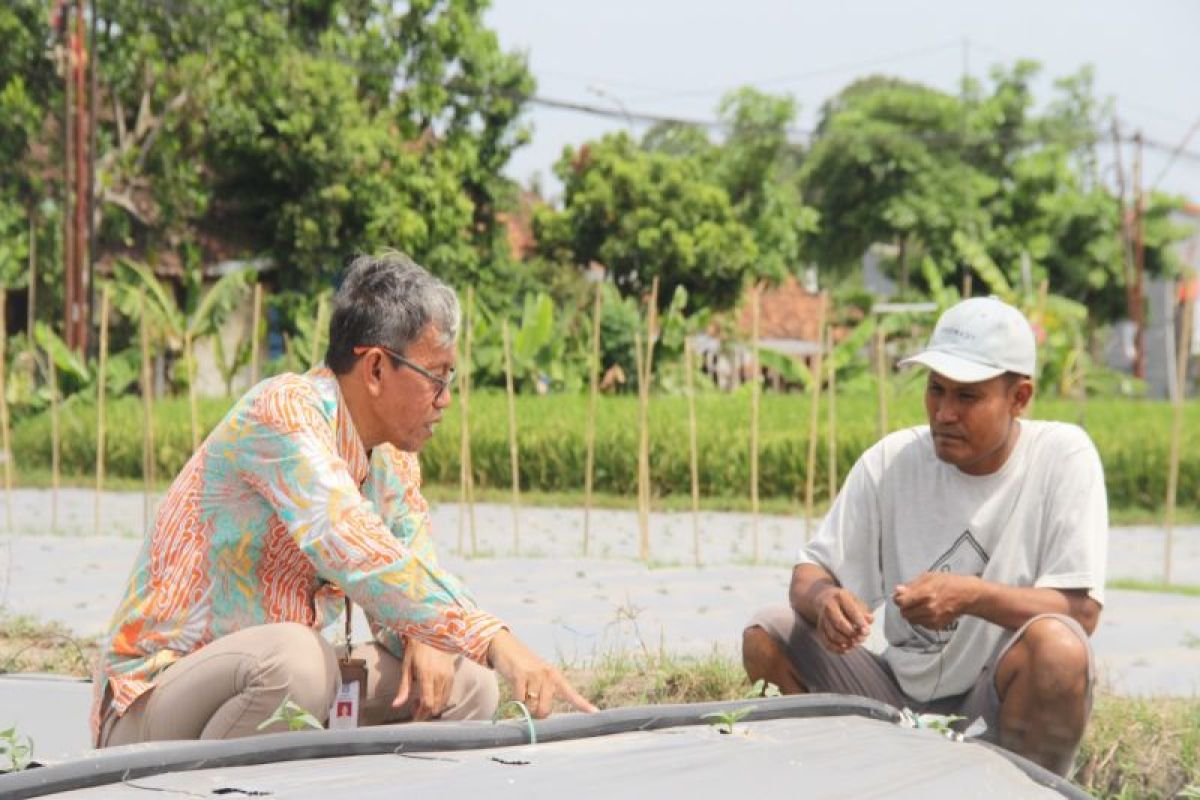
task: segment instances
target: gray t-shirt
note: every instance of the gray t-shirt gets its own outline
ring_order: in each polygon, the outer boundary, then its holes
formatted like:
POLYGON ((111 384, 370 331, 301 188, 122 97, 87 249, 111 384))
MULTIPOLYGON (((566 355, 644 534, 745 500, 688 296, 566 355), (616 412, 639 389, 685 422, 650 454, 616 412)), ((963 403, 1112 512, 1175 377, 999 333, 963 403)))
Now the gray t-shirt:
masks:
POLYGON ((800 550, 798 562, 819 564, 874 610, 884 604, 885 657, 905 693, 919 702, 959 694, 972 687, 1006 630, 974 616, 962 616, 949 630, 935 631, 906 622, 891 598, 895 587, 931 570, 972 575, 1003 585, 1087 589, 1091 597, 1103 604, 1108 532, 1107 502, 1101 463, 1093 443, 1081 428, 1066 423, 1020 420, 1022 433, 1001 470, 986 476, 971 476, 937 458, 927 425, 891 433, 867 451, 853 467, 842 490, 813 541, 800 550))

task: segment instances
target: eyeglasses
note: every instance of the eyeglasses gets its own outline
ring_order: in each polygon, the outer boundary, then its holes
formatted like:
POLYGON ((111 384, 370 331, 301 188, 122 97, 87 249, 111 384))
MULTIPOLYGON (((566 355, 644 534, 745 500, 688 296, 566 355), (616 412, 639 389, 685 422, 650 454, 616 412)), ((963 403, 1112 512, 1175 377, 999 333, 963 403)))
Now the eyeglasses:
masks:
POLYGON ((445 377, 436 375, 420 365, 406 358, 390 348, 380 345, 373 345, 369 346, 355 346, 352 351, 354 355, 362 355, 374 348, 381 350, 394 360, 426 378, 435 389, 434 400, 438 399, 452 387, 456 377, 456 371, 451 369, 445 377))

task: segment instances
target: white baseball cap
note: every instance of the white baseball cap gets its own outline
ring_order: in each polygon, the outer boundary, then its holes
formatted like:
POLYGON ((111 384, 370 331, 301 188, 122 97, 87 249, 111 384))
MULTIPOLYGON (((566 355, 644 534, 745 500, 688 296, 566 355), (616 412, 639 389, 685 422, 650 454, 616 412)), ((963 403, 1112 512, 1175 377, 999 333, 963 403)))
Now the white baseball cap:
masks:
POLYGON ((988 380, 1009 371, 1033 378, 1036 370, 1036 345, 1034 331, 1022 312, 993 296, 966 299, 941 314, 926 349, 899 362, 899 366, 922 365, 958 383, 975 383, 988 380))

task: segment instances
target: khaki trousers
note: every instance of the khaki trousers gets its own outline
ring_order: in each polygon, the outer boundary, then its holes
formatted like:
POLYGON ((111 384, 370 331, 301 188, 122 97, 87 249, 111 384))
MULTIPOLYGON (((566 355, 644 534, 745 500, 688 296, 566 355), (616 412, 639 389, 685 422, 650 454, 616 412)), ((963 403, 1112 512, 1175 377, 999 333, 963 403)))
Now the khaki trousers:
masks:
MULTIPOLYGON (((287 730, 282 722, 258 731, 258 725, 271 716, 287 696, 324 723, 338 687, 339 675, 334 648, 316 631, 298 623, 278 623, 248 628, 219 639, 179 660, 153 680, 154 688, 140 697, 119 718, 109 707, 102 716, 99 747, 158 740, 226 739, 287 730)), ((367 695, 359 716, 360 726, 411 721, 413 700, 401 708, 391 708, 401 679, 401 661, 381 646, 373 643, 354 647, 352 657, 365 659, 368 671, 367 695)), ((440 719, 489 719, 498 705, 499 693, 494 672, 460 656, 457 660, 449 702, 440 719)), ((420 696, 414 681, 413 698, 420 696)))
POLYGON ((979 675, 973 687, 962 694, 925 700, 908 697, 901 688, 890 667, 883 657, 857 645, 842 656, 832 653, 822 645, 815 628, 789 606, 773 606, 761 610, 753 617, 748 627, 760 626, 782 647, 809 692, 828 692, 872 698, 889 704, 898 709, 907 708, 916 712, 960 716, 965 718, 958 727, 964 728, 981 716, 988 728, 980 738, 993 742, 997 741, 1001 703, 995 683, 995 672, 1000 662, 1034 622, 1046 618, 1055 619, 1075 634, 1087 649, 1087 713, 1090 718, 1095 673, 1094 658, 1088 635, 1076 620, 1060 613, 1035 615, 1014 632, 1002 639, 979 675))

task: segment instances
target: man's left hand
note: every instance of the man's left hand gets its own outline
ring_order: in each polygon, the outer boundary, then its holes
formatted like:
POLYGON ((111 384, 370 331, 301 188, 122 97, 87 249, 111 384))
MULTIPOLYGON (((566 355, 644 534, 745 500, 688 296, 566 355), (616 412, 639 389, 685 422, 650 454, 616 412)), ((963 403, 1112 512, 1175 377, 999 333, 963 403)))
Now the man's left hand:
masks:
POLYGON ((399 690, 392 704, 396 709, 413 700, 412 721, 423 721, 439 716, 448 704, 454 677, 456 655, 438 649, 409 637, 405 642, 399 690), (413 699, 414 687, 417 694, 413 699))
POLYGON ((968 611, 978 595, 981 582, 978 577, 939 572, 926 572, 907 584, 897 584, 893 595, 893 599, 905 620, 912 624, 935 630, 943 630, 968 611))

